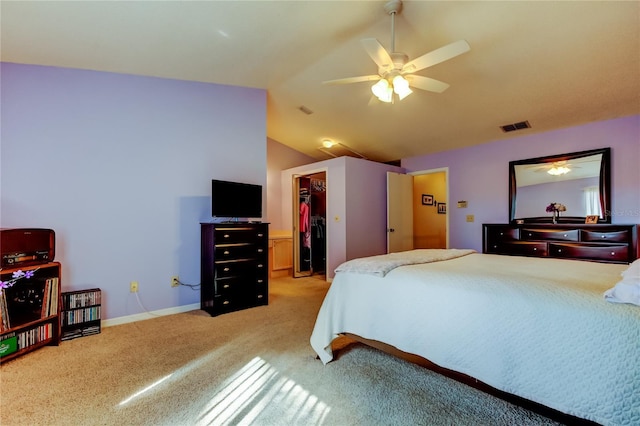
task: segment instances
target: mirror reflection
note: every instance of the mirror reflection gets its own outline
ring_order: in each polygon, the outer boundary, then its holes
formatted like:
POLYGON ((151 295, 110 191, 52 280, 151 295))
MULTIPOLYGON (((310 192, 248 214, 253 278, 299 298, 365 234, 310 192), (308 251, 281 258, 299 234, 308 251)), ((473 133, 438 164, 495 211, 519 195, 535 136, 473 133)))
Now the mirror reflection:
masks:
POLYGON ((559 203, 567 210, 560 213, 560 222, 584 222, 585 216, 598 215, 600 223, 610 220, 607 210, 608 199, 609 148, 527 160, 510 162, 510 188, 511 202, 510 217, 512 221, 520 219, 527 221, 551 221, 552 213, 546 209, 552 203, 559 203))

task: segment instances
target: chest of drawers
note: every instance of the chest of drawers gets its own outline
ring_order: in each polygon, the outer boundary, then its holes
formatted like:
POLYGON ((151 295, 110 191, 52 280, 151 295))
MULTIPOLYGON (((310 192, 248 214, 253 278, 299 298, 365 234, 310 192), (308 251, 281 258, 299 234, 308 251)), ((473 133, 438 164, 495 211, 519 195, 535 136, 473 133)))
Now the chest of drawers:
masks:
POLYGON ((268 304, 268 223, 201 223, 201 308, 213 316, 242 309, 268 304))
POLYGON ((559 225, 543 224, 524 224, 520 225, 500 224, 483 224, 483 252, 495 254, 561 258, 587 260, 616 263, 629 263, 639 257, 638 246, 638 225, 563 224, 559 225))

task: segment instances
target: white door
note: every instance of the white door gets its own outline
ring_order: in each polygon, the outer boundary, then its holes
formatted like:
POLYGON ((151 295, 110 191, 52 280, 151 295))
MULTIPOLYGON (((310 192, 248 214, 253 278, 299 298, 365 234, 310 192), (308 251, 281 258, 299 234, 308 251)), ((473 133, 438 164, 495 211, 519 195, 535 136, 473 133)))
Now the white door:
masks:
POLYGON ((391 172, 387 172, 387 253, 411 250, 414 248, 413 237, 413 176, 391 172))

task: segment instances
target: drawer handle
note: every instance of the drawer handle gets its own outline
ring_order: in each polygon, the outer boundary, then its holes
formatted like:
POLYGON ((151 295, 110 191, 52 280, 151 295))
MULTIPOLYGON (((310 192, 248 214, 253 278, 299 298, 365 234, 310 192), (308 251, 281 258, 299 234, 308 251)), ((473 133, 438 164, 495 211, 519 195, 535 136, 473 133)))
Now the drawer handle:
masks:
POLYGON ((224 238, 228 238, 231 236, 229 234, 225 234, 224 237, 224 238))
POLYGON ((502 236, 505 234, 502 232, 500 232, 500 235, 502 236))
POLYGON ((262 253, 263 251, 262 247, 261 249, 260 247, 258 250, 258 253, 262 253))
POLYGON ((259 268, 263 268, 263 264, 258 264, 257 267, 259 268))
POLYGON ((615 253, 613 250, 611 253, 612 256, 616 254, 615 253))
POLYGON ((228 284, 226 284, 222 287, 226 289, 230 287, 228 284))
POLYGON ((601 236, 602 239, 606 239, 606 236, 605 235, 601 235, 601 236))
POLYGON ((260 299, 263 298, 263 295, 261 294, 257 296, 259 300, 260 299))
POLYGON ((535 247, 534 246, 533 251, 537 251, 537 247, 535 247))
POLYGON ((560 253, 562 252, 562 249, 558 249, 557 252, 560 253))
POLYGON ((257 281, 259 284, 263 283, 263 280, 262 279, 258 279, 257 281))
POLYGON ((223 303, 223 305, 228 305, 230 302, 227 300, 226 299, 223 303))
POLYGON ((222 270, 225 272, 227 272, 231 269, 227 267, 226 267, 222 270))
POLYGON ((225 250, 223 254, 226 255, 230 254, 230 253, 227 249, 226 252, 225 250))
POLYGON ((499 246, 495 245, 493 247, 494 249, 498 249, 496 248, 499 246))
POLYGON ((567 237, 567 234, 563 234, 563 237, 567 237))
POLYGON ((528 236, 530 237, 533 235, 530 233, 528 233, 528 236))
POLYGON ((265 235, 263 233, 259 233, 258 236, 258 237, 262 237, 265 235))

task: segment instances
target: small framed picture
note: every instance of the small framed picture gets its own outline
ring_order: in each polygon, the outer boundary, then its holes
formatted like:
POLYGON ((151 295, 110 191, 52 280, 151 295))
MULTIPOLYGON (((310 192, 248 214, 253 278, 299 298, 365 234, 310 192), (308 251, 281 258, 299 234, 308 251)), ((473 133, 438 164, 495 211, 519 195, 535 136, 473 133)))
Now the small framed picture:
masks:
POLYGON ((428 206, 434 205, 434 199, 433 195, 426 194, 422 194, 422 205, 430 205, 428 206))
POLYGON ((590 216, 586 216, 585 224, 597 224, 598 222, 599 216, 597 215, 588 215, 590 216))
POLYGON ((446 203, 437 203, 437 210, 438 214, 446 214, 446 203))

